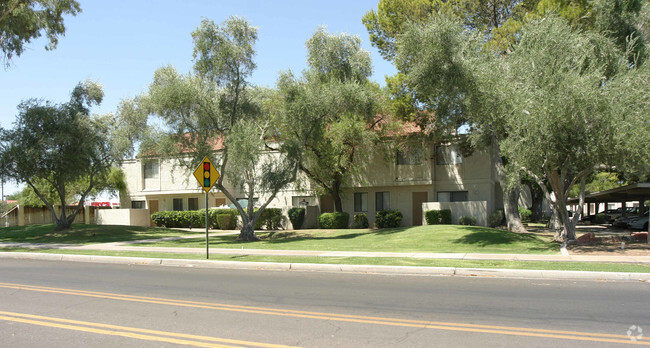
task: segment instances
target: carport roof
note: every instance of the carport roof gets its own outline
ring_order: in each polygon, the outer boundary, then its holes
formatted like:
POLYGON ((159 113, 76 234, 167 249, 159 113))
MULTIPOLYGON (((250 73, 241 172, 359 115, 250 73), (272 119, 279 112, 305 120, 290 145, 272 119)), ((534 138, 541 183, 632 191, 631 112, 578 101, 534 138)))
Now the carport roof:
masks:
MULTIPOLYGON (((596 192, 586 195, 585 202, 589 203, 610 202, 644 201, 650 199, 650 182, 638 183, 624 186, 600 192, 596 192)), ((577 198, 573 198, 568 201, 574 204, 579 202, 577 198)))

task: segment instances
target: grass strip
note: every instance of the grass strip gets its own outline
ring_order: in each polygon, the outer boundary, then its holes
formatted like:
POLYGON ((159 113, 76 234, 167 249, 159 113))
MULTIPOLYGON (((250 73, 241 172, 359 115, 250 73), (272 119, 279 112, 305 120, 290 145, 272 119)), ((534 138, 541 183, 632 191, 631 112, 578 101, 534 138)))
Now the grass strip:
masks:
MULTIPOLYGON (((210 256, 210 260, 231 261, 266 262, 291 263, 336 264, 363 265, 409 266, 420 267, 447 267, 470 268, 508 269, 580 271, 617 272, 650 273, 650 265, 640 264, 605 263, 554 261, 522 261, 476 260, 429 259, 407 258, 377 258, 355 257, 313 257, 279 256, 241 255, 221 255, 215 254, 210 256)), ((205 260, 205 254, 176 254, 149 252, 138 252, 75 250, 39 250, 38 253, 90 255, 109 256, 159 258, 197 260, 205 260)), ((3 248, 2 251, 29 252, 37 252, 32 249, 24 248, 3 248)))

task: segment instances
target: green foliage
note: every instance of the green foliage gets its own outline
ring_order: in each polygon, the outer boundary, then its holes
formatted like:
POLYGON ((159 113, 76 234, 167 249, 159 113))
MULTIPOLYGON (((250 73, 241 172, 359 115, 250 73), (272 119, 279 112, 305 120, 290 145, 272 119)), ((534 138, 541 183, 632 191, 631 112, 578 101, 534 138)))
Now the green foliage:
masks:
MULTIPOLYGON (((188 228, 205 227, 205 209, 195 211, 164 211, 153 213, 151 216, 152 221, 159 227, 175 228, 188 228)), ((234 229, 237 221, 236 217, 238 213, 236 209, 210 209, 208 212, 208 220, 211 228, 234 229), (226 215, 230 216, 227 226, 222 225, 219 221, 224 219, 220 217, 226 215)))
POLYGON ((375 226, 378 228, 392 228, 399 227, 403 216, 401 212, 396 210, 383 210, 376 212, 375 219, 375 226))
POLYGON ((218 225, 220 229, 225 230, 230 230, 235 229, 236 225, 236 215, 232 214, 218 214, 216 220, 218 225))
POLYGON ((460 216, 458 220, 459 225, 475 226, 476 224, 476 218, 471 216, 460 216))
POLYGON ((425 212, 425 219, 428 225, 445 224, 451 224, 452 219, 451 218, 451 210, 447 209, 441 210, 430 210, 425 212))
POLYGON ((49 50, 55 49, 58 43, 58 36, 64 35, 65 31, 63 16, 68 15, 74 16, 81 11, 79 3, 73 0, 33 0, 29 1, 19 0, 5 0, 0 3, 0 49, 2 53, 2 59, 8 65, 13 56, 20 56, 24 50, 24 45, 39 37, 44 33, 47 38, 47 44, 45 48, 49 50))
MULTIPOLYGON (((77 84, 73 90, 69 102, 58 105, 35 99, 24 101, 18 106, 19 113, 13 129, 0 131, 0 172, 7 178, 26 183, 52 212, 54 203, 64 207, 70 198, 70 192, 74 192, 81 206, 89 194, 106 187, 111 169, 117 158, 111 146, 111 140, 114 121, 112 115, 98 116, 90 116, 90 108, 103 100, 102 86, 90 81, 77 84), (56 193, 55 197, 49 194, 53 189, 56 193)), ((63 208, 57 218, 57 228, 63 229, 69 228, 79 208, 69 217, 63 208)))
POLYGON ((305 216, 305 208, 301 207, 294 207, 290 209, 289 208, 288 214, 289 220, 290 220, 292 224, 294 229, 301 229, 304 222, 305 216))
POLYGON ((499 226, 503 224, 505 219, 505 215, 503 210, 500 209, 488 215, 488 225, 493 228, 499 226))
MULTIPOLYGON (((142 144, 140 149, 142 153, 154 153, 164 157, 173 158, 181 166, 192 169, 208 154, 221 174, 215 185, 237 208, 242 220, 242 228, 239 238, 247 241, 258 240, 254 232, 257 216, 252 206, 244 209, 235 198, 234 192, 242 192, 244 196, 251 199, 259 195, 259 190, 267 193, 268 200, 260 205, 265 208, 279 191, 295 180, 299 153, 297 143, 290 140, 277 144, 278 128, 275 124, 277 97, 270 89, 252 87, 249 80, 256 66, 253 59, 255 54, 254 46, 257 39, 257 28, 244 18, 230 17, 219 25, 205 18, 196 30, 192 32, 194 67, 193 72, 183 75, 171 66, 160 68, 154 74, 154 80, 147 93, 131 100, 124 101, 120 106, 120 122, 125 125, 124 139, 137 140, 142 144), (164 123, 164 130, 146 126, 149 115, 159 117, 164 123), (184 149, 187 156, 178 156, 179 148, 184 149), (224 186, 224 180, 230 181, 235 187, 224 186), (273 149, 273 156, 268 156, 269 148, 273 149)), ((276 219, 262 223, 275 227, 280 223, 276 219)), ((124 141, 119 145, 128 147, 124 141)))
POLYGON ((349 214, 344 212, 336 212, 332 213, 323 213, 318 217, 318 221, 320 228, 331 229, 343 229, 348 228, 349 214))
POLYGON ((327 33, 324 28, 319 28, 307 42, 307 60, 308 66, 300 79, 290 72, 283 72, 277 82, 280 97, 277 124, 283 142, 292 142, 300 152, 300 169, 322 194, 332 195, 336 211, 342 211, 341 189, 356 174, 360 171, 371 156, 360 156, 362 149, 374 147, 379 138, 376 129, 372 127, 382 107, 382 93, 378 86, 368 80, 372 70, 369 52, 362 49, 359 37, 343 34, 338 35, 327 33))
POLYGON ((522 208, 523 207, 518 207, 518 209, 522 223, 529 223, 531 222, 532 212, 530 209, 522 208))
POLYGON ((452 222, 452 217, 451 210, 449 209, 444 209, 440 210, 441 217, 440 218, 441 224, 451 224, 452 222))
POLYGON ((608 222, 609 222, 609 218, 608 214, 604 213, 598 213, 600 214, 596 214, 593 220, 593 223, 598 224, 604 224, 608 222))
POLYGON ((260 215, 257 220, 255 227, 255 229, 259 229, 263 226, 268 230, 277 230, 282 228, 283 217, 281 208, 265 208, 260 215))
POLYGON ((432 225, 441 224, 441 215, 440 210, 429 210, 425 212, 425 221, 426 221, 428 225, 432 225))
POLYGON ((369 227, 369 222, 366 213, 362 213, 354 215, 353 222, 351 226, 351 228, 358 229, 364 229, 369 227))

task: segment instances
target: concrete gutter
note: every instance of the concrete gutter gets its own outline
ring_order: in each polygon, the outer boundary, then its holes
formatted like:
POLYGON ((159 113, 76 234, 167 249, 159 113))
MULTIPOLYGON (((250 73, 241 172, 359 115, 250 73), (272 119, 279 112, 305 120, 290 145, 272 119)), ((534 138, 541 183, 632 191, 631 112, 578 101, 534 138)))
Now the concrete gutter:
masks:
POLYGON ((83 255, 12 252, 0 252, 0 259, 12 259, 83 262, 111 264, 206 268, 252 270, 295 271, 304 271, 317 272, 398 275, 453 276, 541 279, 603 280, 610 280, 639 281, 650 282, 650 273, 601 272, 504 269, 459 268, 455 267, 427 267, 393 266, 319 264, 301 263, 244 262, 236 261, 188 260, 177 259, 147 258, 83 255))

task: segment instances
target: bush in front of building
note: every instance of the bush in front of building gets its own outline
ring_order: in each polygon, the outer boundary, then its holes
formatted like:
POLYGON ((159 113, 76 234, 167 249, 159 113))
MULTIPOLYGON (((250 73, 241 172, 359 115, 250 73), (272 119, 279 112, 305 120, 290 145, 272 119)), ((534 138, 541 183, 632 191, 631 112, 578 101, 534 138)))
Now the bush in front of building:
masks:
POLYGON ((354 215, 353 222, 351 226, 351 228, 356 229, 364 229, 369 227, 369 222, 366 213, 362 213, 354 215))
POLYGON ((499 209, 494 212, 493 213, 488 215, 488 225, 493 228, 502 225, 505 219, 505 215, 503 210, 499 209))
POLYGON ((451 218, 451 209, 443 209, 441 210, 429 210, 425 212, 425 219, 428 225, 445 224, 451 224, 452 219, 451 218))
POLYGON ((522 223, 529 223, 531 222, 532 212, 530 209, 526 209, 521 207, 518 207, 519 212, 522 223))
MULTIPOLYGON (((194 228, 205 227, 205 210, 200 210, 196 211, 164 211, 153 213, 151 216, 152 221, 159 227, 175 228, 194 228)), ((235 229, 237 220, 238 212, 234 209, 210 209, 208 212, 209 226, 212 228, 221 228, 218 217, 222 215, 227 215, 231 216, 228 224, 225 229, 235 229)))
POLYGON ((461 216, 458 221, 459 225, 475 226, 476 224, 476 218, 471 216, 461 216))
POLYGON ((382 210, 376 212, 375 219, 375 226, 378 228, 392 228, 399 227, 403 216, 401 212, 396 210, 382 210))
POLYGON ((320 228, 331 229, 344 229, 348 227, 349 219, 349 214, 344 212, 335 212, 333 213, 323 213, 318 217, 318 221, 320 228))
POLYGON ((300 229, 302 226, 304 222, 305 216, 305 208, 301 207, 295 207, 290 209, 289 208, 288 214, 289 220, 290 220, 292 224, 294 229, 300 229))
POLYGON ((283 219, 282 210, 279 208, 265 208, 260 215, 255 225, 255 229, 261 229, 263 225, 266 230, 277 230, 282 228, 282 223, 283 219))

